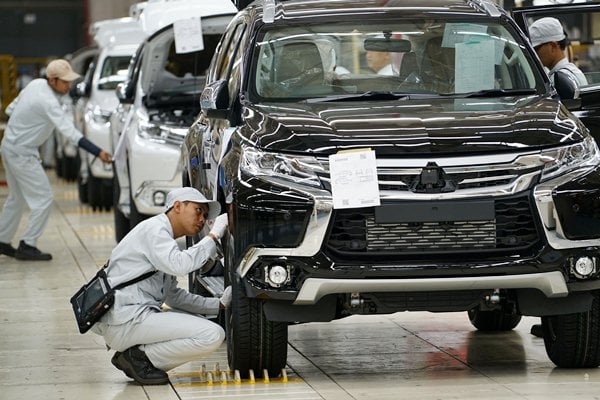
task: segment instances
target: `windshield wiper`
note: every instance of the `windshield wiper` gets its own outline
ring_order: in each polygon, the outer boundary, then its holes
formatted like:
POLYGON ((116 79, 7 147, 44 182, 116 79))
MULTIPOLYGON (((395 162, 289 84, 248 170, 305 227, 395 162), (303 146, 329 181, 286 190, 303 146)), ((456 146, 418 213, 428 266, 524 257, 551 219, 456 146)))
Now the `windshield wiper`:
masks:
POLYGON ((489 89, 472 92, 461 95, 457 94, 458 97, 496 97, 509 96, 524 95, 535 94, 537 90, 529 88, 524 89, 489 89))
POLYGON ((408 94, 400 93, 396 93, 389 91, 369 91, 364 93, 356 94, 342 94, 333 96, 329 96, 321 98, 315 98, 307 99, 306 102, 311 103, 325 102, 344 101, 378 100, 407 100, 411 98, 408 94))

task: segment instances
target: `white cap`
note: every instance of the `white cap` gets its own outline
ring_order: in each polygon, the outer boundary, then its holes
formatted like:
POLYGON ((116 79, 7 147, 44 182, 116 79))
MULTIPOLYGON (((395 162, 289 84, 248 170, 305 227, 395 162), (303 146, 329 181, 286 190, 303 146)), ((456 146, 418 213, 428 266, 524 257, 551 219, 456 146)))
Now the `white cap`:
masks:
POLYGON ((566 38, 563 27, 558 19, 551 17, 546 17, 536 20, 529 28, 529 32, 531 44, 534 48, 542 44, 550 42, 558 42, 566 38))
POLYGON ((61 59, 57 59, 52 61, 47 65, 46 70, 46 76, 49 78, 58 78, 62 80, 70 82, 80 77, 80 75, 73 71, 70 65, 66 60, 61 59))
POLYGON ((166 203, 165 207, 166 211, 172 208, 177 201, 182 202, 188 201, 203 204, 207 204, 209 208, 208 217, 209 221, 214 219, 220 214, 220 204, 215 201, 210 201, 196 189, 191 187, 184 187, 172 190, 167 195, 166 203))

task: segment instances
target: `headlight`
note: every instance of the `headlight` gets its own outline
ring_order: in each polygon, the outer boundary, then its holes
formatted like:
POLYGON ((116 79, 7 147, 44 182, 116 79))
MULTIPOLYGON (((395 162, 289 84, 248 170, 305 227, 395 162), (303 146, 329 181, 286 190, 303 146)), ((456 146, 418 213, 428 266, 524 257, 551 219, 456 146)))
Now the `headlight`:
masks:
POLYGON ((145 139, 161 143, 165 143, 166 137, 168 136, 168 132, 163 129, 162 130, 160 125, 156 124, 146 121, 142 121, 140 120, 138 124, 138 132, 139 136, 145 139))
POLYGON ((600 164, 600 152, 595 141, 591 136, 587 136, 583 141, 569 146, 543 151, 542 155, 548 158, 549 161, 544 165, 541 180, 544 181, 569 172, 576 169, 588 166, 595 166, 600 164))
POLYGON ((111 112, 106 110, 102 110, 99 106, 95 106, 91 112, 92 119, 95 123, 100 124, 108 124, 111 116, 111 112))
POLYGON ((277 178, 287 181, 302 185, 307 185, 320 188, 321 184, 317 174, 319 172, 326 172, 321 164, 315 157, 303 156, 286 155, 275 153, 264 152, 252 147, 243 147, 241 162, 240 166, 243 172, 251 176, 265 176, 277 178))
POLYGON ((143 138, 150 141, 163 144, 168 143, 168 144, 179 145, 182 143, 187 132, 187 128, 173 127, 140 120, 138 124, 138 135, 143 138))

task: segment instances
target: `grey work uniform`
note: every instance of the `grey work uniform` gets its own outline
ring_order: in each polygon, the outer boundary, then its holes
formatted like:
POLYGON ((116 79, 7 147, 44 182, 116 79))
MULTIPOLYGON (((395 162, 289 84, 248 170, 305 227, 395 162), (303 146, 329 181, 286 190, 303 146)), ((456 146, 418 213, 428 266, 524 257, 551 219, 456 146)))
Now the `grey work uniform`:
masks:
POLYGON ((37 241, 47 225, 53 201, 51 186, 41 163, 38 149, 51 135, 55 128, 70 140, 77 144, 84 135, 76 129, 70 116, 62 109, 60 101, 61 95, 53 90, 45 79, 35 79, 28 84, 7 108, 6 113, 10 116, 0 148, 8 185, 10 189, 0 219, 0 242, 10 243, 18 228, 26 204, 31 211, 27 227, 22 239, 28 245, 37 246, 37 241))
POLYGON ((103 336, 108 346, 117 351, 123 351, 138 344, 155 367, 165 371, 209 354, 218 348, 225 338, 225 333, 219 325, 206 319, 198 314, 217 314, 220 302, 218 298, 204 298, 177 287, 176 276, 184 276, 201 267, 210 259, 216 257, 216 247, 211 237, 206 237, 192 247, 182 251, 173 237, 172 227, 166 214, 160 214, 138 224, 112 251, 107 276, 112 287, 154 270, 159 271, 147 279, 116 291, 114 305, 102 319, 93 326, 92 331, 103 336), (161 307, 163 303, 171 309, 164 311, 161 307))

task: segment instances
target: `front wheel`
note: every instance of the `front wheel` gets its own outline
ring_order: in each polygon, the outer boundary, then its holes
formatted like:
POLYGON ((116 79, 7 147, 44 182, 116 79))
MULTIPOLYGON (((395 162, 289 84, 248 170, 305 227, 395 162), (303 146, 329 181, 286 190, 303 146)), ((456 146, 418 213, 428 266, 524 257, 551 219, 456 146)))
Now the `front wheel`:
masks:
POLYGON ((542 326, 545 348, 550 360, 559 367, 570 368, 594 368, 600 366, 600 292, 594 292, 592 306, 590 310, 586 312, 542 317, 542 326))
MULTIPOLYGON (((243 288, 243 283, 229 264, 225 272, 229 275, 232 287, 232 304, 226 311, 226 328, 228 361, 231 369, 238 370, 242 378, 247 378, 251 369, 259 376, 265 368, 271 377, 279 376, 287 361, 287 348, 288 330, 287 323, 267 320, 264 313, 264 301, 247 297, 243 288)), ((226 265, 230 262, 232 254, 231 240, 227 240, 226 265)))

